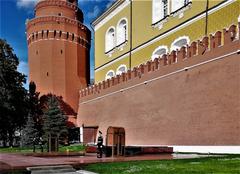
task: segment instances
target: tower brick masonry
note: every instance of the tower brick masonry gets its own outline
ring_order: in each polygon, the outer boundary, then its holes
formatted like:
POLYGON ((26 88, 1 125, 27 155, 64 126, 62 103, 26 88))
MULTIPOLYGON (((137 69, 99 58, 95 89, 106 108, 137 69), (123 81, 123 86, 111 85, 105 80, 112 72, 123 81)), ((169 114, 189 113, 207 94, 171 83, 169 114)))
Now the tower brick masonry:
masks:
POLYGON ((43 0, 38 2, 35 8, 35 17, 26 23, 29 63, 29 75, 30 81, 34 81, 37 86, 37 90, 42 94, 40 95, 51 93, 63 97, 63 100, 69 104, 76 112, 78 108, 79 90, 81 88, 86 87, 89 82, 90 78, 89 64, 90 44, 91 34, 89 29, 83 25, 83 14, 77 5, 79 0, 43 0))

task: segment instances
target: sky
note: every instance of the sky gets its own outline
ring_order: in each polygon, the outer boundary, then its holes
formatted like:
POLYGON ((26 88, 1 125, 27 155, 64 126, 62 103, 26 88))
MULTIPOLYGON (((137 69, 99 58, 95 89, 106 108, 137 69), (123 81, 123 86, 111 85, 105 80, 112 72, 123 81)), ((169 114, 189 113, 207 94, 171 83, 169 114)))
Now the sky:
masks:
MULTIPOLYGON (((34 7, 38 0, 0 0, 0 38, 6 40, 11 46, 14 50, 15 55, 16 54, 20 61, 18 68, 18 70, 28 76, 28 61, 27 46, 25 30, 25 23, 26 19, 32 19, 34 16, 34 7)), ((90 60, 91 78, 94 78, 94 47, 93 32, 89 24, 104 11, 108 7, 112 4, 114 0, 78 0, 78 4, 79 8, 83 11, 84 15, 84 23, 92 32, 92 38, 90 60)), ((25 88, 28 88, 28 84, 24 84, 25 88)))

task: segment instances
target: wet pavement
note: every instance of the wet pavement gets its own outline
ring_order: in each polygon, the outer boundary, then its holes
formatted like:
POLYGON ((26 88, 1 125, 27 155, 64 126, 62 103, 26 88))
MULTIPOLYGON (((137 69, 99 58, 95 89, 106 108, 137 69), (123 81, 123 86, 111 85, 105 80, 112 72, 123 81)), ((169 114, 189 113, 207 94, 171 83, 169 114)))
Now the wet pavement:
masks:
POLYGON ((80 156, 58 157, 40 157, 28 156, 21 154, 5 153, 1 153, 0 156, 0 171, 12 170, 19 169, 26 169, 26 167, 39 166, 61 165, 64 165, 81 166, 94 163, 111 162, 135 161, 148 160, 160 160, 167 159, 171 160, 172 159, 194 158, 205 157, 209 155, 187 154, 166 154, 142 155, 127 157, 108 157, 98 158, 97 159, 96 154, 87 154, 84 156, 80 156))

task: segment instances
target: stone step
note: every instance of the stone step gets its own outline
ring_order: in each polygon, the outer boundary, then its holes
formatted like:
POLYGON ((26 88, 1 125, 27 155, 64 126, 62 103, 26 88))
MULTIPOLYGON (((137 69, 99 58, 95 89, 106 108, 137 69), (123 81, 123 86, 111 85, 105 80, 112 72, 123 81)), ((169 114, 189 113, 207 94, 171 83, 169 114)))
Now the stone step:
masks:
POLYGON ((76 170, 70 165, 58 165, 56 166, 43 166, 31 167, 27 167, 27 170, 32 172, 30 173, 33 174, 51 174, 55 173, 53 174, 60 173, 68 173, 66 174, 76 173, 76 170))
POLYGON ((76 171, 71 165, 58 165, 56 166, 43 166, 31 167, 27 167, 27 170, 32 172, 30 173, 32 174, 96 174, 98 173, 88 172, 90 171, 80 170, 76 171))

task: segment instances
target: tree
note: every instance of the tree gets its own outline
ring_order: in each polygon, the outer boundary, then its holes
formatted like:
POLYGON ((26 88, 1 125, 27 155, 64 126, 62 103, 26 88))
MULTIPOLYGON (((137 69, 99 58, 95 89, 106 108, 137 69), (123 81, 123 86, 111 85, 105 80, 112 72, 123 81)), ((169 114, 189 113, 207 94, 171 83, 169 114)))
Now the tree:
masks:
POLYGON ((5 147, 8 140, 11 147, 13 143, 14 134, 16 130, 20 130, 22 128, 26 121, 28 110, 28 105, 27 90, 22 86, 26 81, 26 76, 17 71, 17 66, 19 65, 19 61, 17 57, 13 52, 13 50, 9 44, 4 40, 0 39, 0 125, 0 138, 3 142, 3 144, 5 147))
POLYGON ((46 110, 44 111, 43 120, 44 121, 43 125, 43 129, 45 137, 45 138, 49 136, 48 135, 58 136, 62 133, 67 131, 67 127, 66 125, 67 119, 65 115, 63 113, 60 107, 57 97, 53 95, 49 95, 47 106, 46 110))
POLYGON ((33 144, 34 139, 37 140, 41 137, 43 133, 42 132, 42 111, 40 107, 39 92, 36 92, 36 86, 34 82, 32 80, 29 84, 29 110, 28 119, 26 125, 23 130, 22 135, 22 142, 24 146, 34 145, 33 144))
POLYGON ((35 123, 33 119, 33 116, 30 114, 29 114, 27 122, 25 127, 22 132, 22 141, 24 146, 28 146, 33 145, 34 138, 35 140, 37 136, 38 137, 39 137, 39 133, 37 129, 36 128, 35 123))
POLYGON ((40 92, 36 92, 36 86, 34 82, 32 80, 29 84, 29 102, 30 108, 29 113, 33 118, 34 126, 35 128, 38 132, 37 136, 40 137, 43 135, 42 126, 42 118, 43 112, 41 108, 41 105, 39 97, 40 92))

